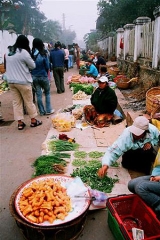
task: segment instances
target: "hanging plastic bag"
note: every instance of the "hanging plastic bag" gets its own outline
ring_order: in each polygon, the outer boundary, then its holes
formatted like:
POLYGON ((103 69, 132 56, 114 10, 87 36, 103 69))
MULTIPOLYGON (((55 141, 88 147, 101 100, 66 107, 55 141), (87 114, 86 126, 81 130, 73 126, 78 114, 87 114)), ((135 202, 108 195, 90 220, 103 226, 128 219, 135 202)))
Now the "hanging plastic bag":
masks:
POLYGON ((92 210, 101 209, 106 208, 106 204, 108 197, 106 193, 93 189, 89 189, 92 200, 93 199, 92 201, 89 209, 92 210))

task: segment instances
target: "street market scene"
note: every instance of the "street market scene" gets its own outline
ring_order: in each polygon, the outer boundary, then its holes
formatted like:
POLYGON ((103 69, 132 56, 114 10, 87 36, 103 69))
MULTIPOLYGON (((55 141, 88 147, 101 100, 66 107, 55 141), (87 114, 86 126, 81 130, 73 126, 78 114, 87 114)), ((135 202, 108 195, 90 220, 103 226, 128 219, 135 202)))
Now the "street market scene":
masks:
MULTIPOLYGON (((104 33, 105 19, 101 11, 96 23, 96 31, 101 30, 101 34, 95 40, 90 41, 95 33, 93 29, 84 40, 85 46, 74 35, 71 26, 67 30, 65 26, 65 14, 64 14, 61 34, 55 32, 51 39, 40 33, 35 27, 33 31, 27 31, 28 25, 23 25, 21 30, 13 17, 15 11, 27 17, 27 8, 34 12, 39 3, 35 0, 29 6, 27 1, 19 1, 1 0, 0 5, 1 18, 0 23, 0 130, 1 134, 0 149, 0 184, 0 214, 1 218, 0 235, 1 240, 92 240, 138 240, 142 239, 155 240, 160 239, 160 93, 160 7, 156 1, 152 6, 153 19, 148 16, 136 15, 134 21, 117 26, 116 32, 110 30, 108 34, 104 33)), ((104 9, 110 5, 106 1, 104 9)), ((99 0, 99 7, 103 9, 99 0)))

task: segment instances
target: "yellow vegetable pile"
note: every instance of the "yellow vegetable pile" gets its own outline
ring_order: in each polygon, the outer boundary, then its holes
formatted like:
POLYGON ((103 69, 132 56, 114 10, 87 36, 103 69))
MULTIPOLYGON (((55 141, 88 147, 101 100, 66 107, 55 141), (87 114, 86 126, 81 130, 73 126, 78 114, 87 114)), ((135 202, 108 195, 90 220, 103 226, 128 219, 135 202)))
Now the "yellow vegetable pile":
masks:
POLYGON ((66 132, 71 131, 71 128, 75 126, 76 120, 74 116, 69 113, 57 113, 52 119, 52 123, 54 128, 55 128, 60 132, 66 132))

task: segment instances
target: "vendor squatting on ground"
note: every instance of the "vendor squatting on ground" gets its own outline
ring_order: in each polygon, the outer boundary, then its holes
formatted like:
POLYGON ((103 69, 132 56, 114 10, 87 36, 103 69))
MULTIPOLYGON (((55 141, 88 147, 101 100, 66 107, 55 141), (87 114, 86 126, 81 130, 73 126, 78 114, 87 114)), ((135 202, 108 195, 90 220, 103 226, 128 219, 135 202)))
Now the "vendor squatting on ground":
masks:
POLYGON ((102 167, 98 171, 99 177, 104 177, 107 172, 107 170, 112 163, 119 159, 120 156, 122 156, 122 166, 128 169, 143 172, 148 175, 151 171, 152 166, 155 159, 156 155, 153 147, 158 146, 159 138, 160 135, 158 129, 154 125, 150 124, 148 119, 143 116, 138 116, 134 121, 132 126, 127 127, 113 144, 109 147, 108 147, 102 160, 102 167))

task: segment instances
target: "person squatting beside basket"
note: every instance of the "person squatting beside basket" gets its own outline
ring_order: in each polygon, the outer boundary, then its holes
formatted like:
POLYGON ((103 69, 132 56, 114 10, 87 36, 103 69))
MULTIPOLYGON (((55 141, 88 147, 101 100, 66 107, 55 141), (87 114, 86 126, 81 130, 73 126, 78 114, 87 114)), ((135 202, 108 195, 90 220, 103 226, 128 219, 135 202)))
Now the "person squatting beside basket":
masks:
POLYGON ((113 144, 109 147, 108 147, 102 160, 102 167, 98 171, 99 178, 105 176, 110 165, 119 159, 120 156, 122 156, 122 166, 127 169, 136 171, 143 172, 148 175, 151 171, 153 163, 155 159, 156 154, 153 147, 158 145, 160 134, 158 129, 152 124, 150 124, 147 118, 143 116, 139 116, 133 122, 132 126, 127 127, 113 144))
POLYGON ((93 105, 86 105, 83 110, 85 119, 88 123, 92 125, 96 125, 98 127, 104 127, 109 125, 111 120, 112 120, 114 111, 115 111, 118 102, 117 97, 113 89, 111 89, 108 85, 108 78, 104 76, 103 76, 99 78, 98 83, 98 87, 94 92, 91 97, 91 104, 93 105))
POLYGON ((14 119, 19 121, 18 122, 18 130, 23 130, 26 125, 22 120, 23 118, 24 120, 24 114, 23 103, 24 103, 31 121, 30 127, 36 127, 42 124, 42 121, 37 120, 35 117, 37 116, 37 112, 35 104, 33 103, 32 82, 32 77, 30 71, 30 70, 35 68, 35 64, 31 56, 30 52, 29 41, 27 37, 23 35, 19 35, 15 43, 12 48, 12 50, 10 53, 6 54, 6 75, 13 98, 13 103, 14 119))

